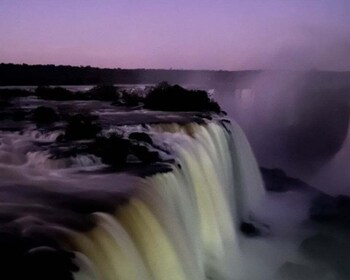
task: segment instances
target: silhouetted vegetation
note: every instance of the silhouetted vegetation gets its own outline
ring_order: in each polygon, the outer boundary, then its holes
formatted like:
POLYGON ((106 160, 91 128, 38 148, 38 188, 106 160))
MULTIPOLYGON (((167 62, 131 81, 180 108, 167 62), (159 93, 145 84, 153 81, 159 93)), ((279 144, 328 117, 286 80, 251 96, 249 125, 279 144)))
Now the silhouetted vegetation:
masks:
POLYGON ((4 89, 0 89, 0 100, 1 102, 5 101, 9 101, 14 98, 19 97, 25 97, 29 96, 34 95, 33 93, 27 90, 19 89, 14 89, 2 88, 4 89))
POLYGON ((61 87, 43 87, 39 86, 35 91, 35 95, 39 98, 47 100, 62 100, 60 101, 69 100, 73 100, 75 99, 74 96, 71 91, 61 87))
POLYGON ((209 111, 220 112, 220 108, 218 104, 214 101, 210 99, 206 91, 198 90, 188 90, 178 85, 172 86, 165 82, 163 82, 151 90, 146 97, 144 103, 145 108, 153 110, 170 111, 209 111))
POLYGON ((140 95, 141 94, 137 92, 133 92, 123 91, 121 94, 121 98, 119 104, 127 106, 138 106, 142 105, 144 101, 144 97, 140 95))
POLYGON ((120 92, 119 92, 117 87, 112 86, 108 85, 99 85, 86 92, 85 94, 87 99, 95 100, 108 101, 113 101, 115 102, 119 100, 121 96, 120 92))
POLYGON ((41 65, 13 64, 0 64, 0 85, 84 85, 107 84, 156 84, 166 80, 172 83, 178 83, 182 84, 190 81, 194 83, 216 84, 231 83, 245 78, 249 78, 259 73, 259 71, 237 71, 233 72, 227 71, 206 71, 184 70, 164 70, 160 69, 156 70, 148 69, 116 69, 96 68, 88 66, 83 67, 69 66, 41 65))
POLYGON ((59 117, 55 110, 52 108, 44 106, 40 106, 38 107, 32 111, 32 117, 33 121, 39 125, 45 125, 50 124, 58 120, 60 118, 59 117))

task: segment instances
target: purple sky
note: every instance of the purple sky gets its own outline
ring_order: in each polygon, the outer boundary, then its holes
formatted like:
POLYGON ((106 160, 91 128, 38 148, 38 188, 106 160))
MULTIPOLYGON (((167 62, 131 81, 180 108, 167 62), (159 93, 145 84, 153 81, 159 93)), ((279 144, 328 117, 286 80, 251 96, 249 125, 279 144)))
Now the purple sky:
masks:
POLYGON ((0 62, 39 64, 56 64, 89 65, 103 67, 142 68, 222 69, 229 70, 261 68, 309 68, 339 70, 350 69, 350 0, 192 0, 0 0, 0 62))

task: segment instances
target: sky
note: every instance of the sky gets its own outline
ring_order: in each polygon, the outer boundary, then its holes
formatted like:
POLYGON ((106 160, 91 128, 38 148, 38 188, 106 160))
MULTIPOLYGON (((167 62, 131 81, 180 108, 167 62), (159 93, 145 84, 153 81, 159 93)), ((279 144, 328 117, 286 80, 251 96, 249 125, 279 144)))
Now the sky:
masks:
POLYGON ((117 68, 208 69, 217 70, 268 69, 301 69, 350 70, 350 0, 344 0, 0 0, 0 62, 11 63, 77 65, 117 68))

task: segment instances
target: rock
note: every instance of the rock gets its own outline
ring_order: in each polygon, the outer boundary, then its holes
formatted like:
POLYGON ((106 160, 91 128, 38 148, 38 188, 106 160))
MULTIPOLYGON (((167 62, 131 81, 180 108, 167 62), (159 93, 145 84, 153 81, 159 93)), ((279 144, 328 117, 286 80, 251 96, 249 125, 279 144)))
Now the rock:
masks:
POLYGON ((40 106, 38 107, 32 111, 32 117, 33 121, 40 125, 50 124, 58 120, 59 118, 56 112, 53 108, 42 106, 40 106))
POLYGON ((309 212, 309 216, 311 220, 322 222, 320 221, 329 221, 337 219, 338 213, 337 206, 337 202, 335 198, 325 194, 321 194, 317 196, 312 200, 311 205, 309 212))
POLYGON ((249 237, 255 237, 261 235, 261 233, 259 229, 254 225, 251 223, 246 222, 242 222, 240 225, 240 231, 245 235, 249 237))
POLYGON ((314 198, 311 204, 309 212, 310 219, 319 222, 328 222, 330 221, 335 222, 339 225, 345 227, 350 227, 350 197, 342 195, 335 197, 325 194, 321 194, 314 198))
POLYGON ((101 127, 99 125, 96 120, 96 117, 91 115, 87 115, 77 114, 78 115, 71 116, 68 120, 68 124, 65 129, 65 139, 68 140, 73 140, 90 139, 95 138, 100 131, 101 131, 101 127))
POLYGON ((291 262, 287 262, 281 266, 278 271, 275 279, 278 280, 325 280, 334 279, 336 278, 331 278, 333 274, 325 269, 319 269, 314 267, 310 267, 306 265, 298 264, 291 262))
POLYGON ((132 132, 134 133, 130 133, 129 138, 130 139, 135 140, 140 142, 144 142, 152 145, 153 143, 152 139, 147 133, 139 132, 132 132))
POLYGON ((149 151, 147 147, 139 145, 132 145, 129 150, 143 162, 146 163, 153 163, 159 161, 160 161, 160 156, 159 158, 158 152, 153 151, 149 151))
POLYGON ((102 159, 102 162, 115 168, 120 168, 125 166, 130 149, 131 144, 128 140, 122 139, 122 137, 117 135, 113 135, 109 137, 103 137, 97 138, 95 143, 94 154, 102 159))
POLYGON ((70 252, 59 250, 49 247, 42 246, 36 248, 30 249, 24 257, 25 273, 25 277, 29 279, 46 280, 46 279, 69 280, 74 280, 73 273, 80 269, 73 263, 74 254, 70 252))
POLYGON ((327 266, 331 268, 339 276, 335 279, 349 279, 350 275, 350 242, 346 239, 338 239, 330 235, 321 234, 317 234, 304 240, 301 244, 300 249, 302 253, 309 258, 315 261, 320 262, 323 266, 327 266))
POLYGON ((341 195, 336 197, 336 202, 338 215, 339 219, 343 220, 350 221, 350 197, 343 195, 341 195))
POLYGON ((283 170, 275 168, 276 169, 270 169, 262 167, 260 169, 265 185, 266 190, 274 192, 284 192, 290 190, 303 188, 310 187, 309 185, 302 181, 298 179, 291 177, 288 176, 283 170))

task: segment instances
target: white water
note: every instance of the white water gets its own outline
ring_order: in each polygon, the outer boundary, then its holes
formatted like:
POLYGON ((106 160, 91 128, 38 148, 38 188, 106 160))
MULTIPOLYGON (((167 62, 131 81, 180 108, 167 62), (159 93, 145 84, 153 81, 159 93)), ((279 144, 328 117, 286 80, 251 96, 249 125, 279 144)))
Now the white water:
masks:
POLYGON ((147 280, 181 279, 246 280, 271 280, 280 266, 287 261, 305 262, 297 253, 297 245, 305 234, 297 229, 307 217, 307 197, 297 193, 289 193, 277 195, 269 195, 265 193, 258 166, 245 135, 235 122, 222 124, 218 121, 211 121, 206 124, 199 125, 194 123, 185 125, 169 124, 156 125, 145 127, 137 126, 119 127, 118 131, 127 134, 134 131, 146 131, 151 137, 155 145, 164 151, 160 154, 167 160, 171 155, 175 161, 170 164, 172 171, 143 178, 135 178, 124 181, 116 174, 100 174, 94 175, 74 174, 74 170, 101 165, 100 159, 90 155, 81 155, 77 157, 65 159, 52 159, 46 150, 33 151, 28 141, 28 134, 19 135, 11 133, 4 135, 0 151, 13 158, 2 157, 0 169, 3 179, 19 181, 23 183, 34 184, 45 189, 62 188, 66 191, 81 190, 114 190, 122 192, 123 188, 134 190, 129 203, 120 205, 116 202, 116 212, 107 214, 99 212, 91 215, 98 224, 87 232, 78 232, 68 228, 60 229, 68 237, 61 245, 68 250, 76 252, 77 256, 74 261, 80 268, 74 279, 85 280, 143 279, 147 280), (263 222, 271 226, 272 236, 248 239, 239 232, 239 225, 242 221, 263 222))
POLYGON ((227 131, 222 125, 212 122, 206 125, 191 124, 183 126, 173 124, 152 126, 150 132, 156 142, 170 150, 175 157, 176 163, 172 164, 172 171, 151 176, 141 180, 136 194, 127 205, 120 207, 114 215, 96 214, 99 222, 97 227, 87 234, 71 233, 74 243, 73 250, 81 252, 88 260, 92 267, 89 271, 96 271, 96 276, 89 274, 85 269, 78 273, 76 279, 195 279, 239 279, 242 263, 237 228, 242 218, 248 218, 254 209, 254 205, 261 201, 264 191, 260 175, 251 173, 259 172, 250 148, 241 130, 235 124, 232 131, 227 131), (250 168, 250 173, 243 169, 250 168), (241 205, 246 210, 240 211, 241 205), (243 217, 240 212, 247 216, 243 217))

